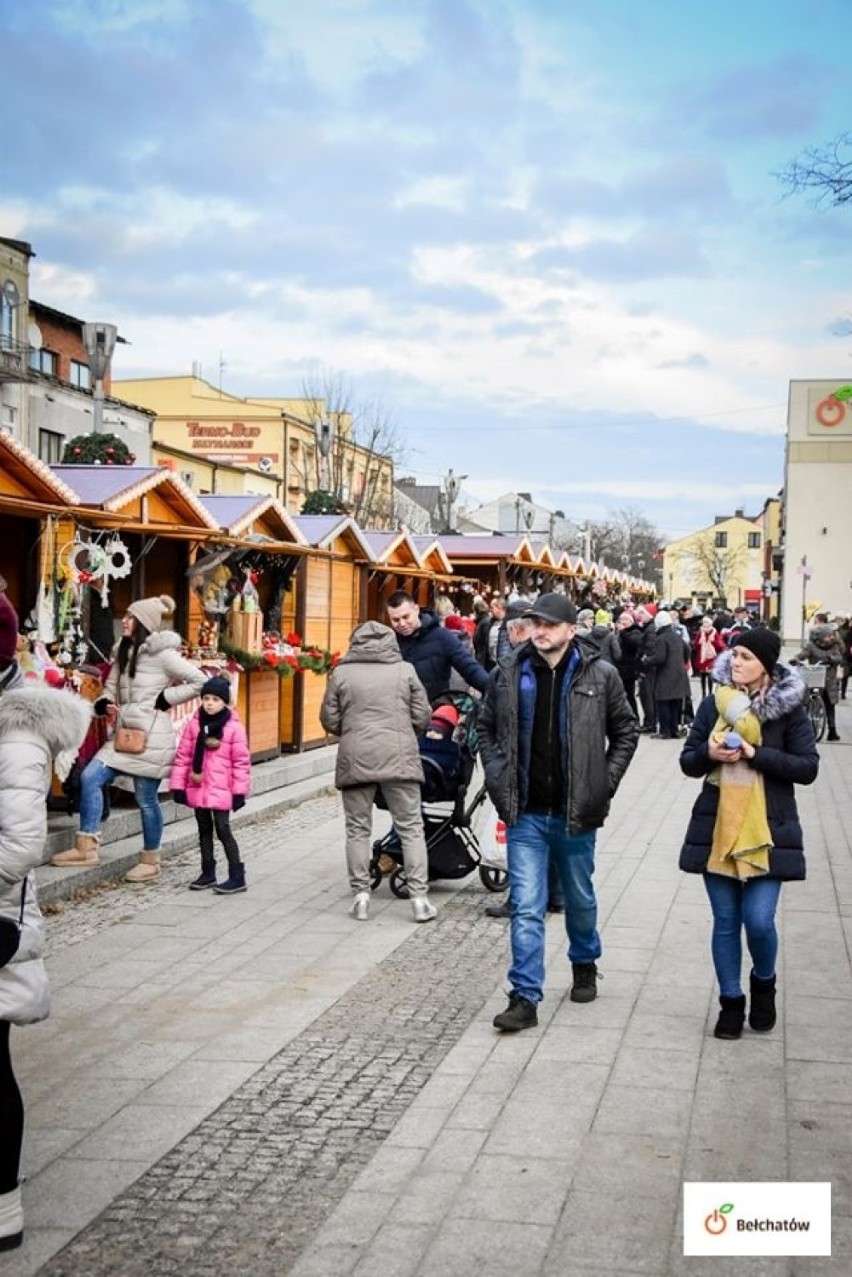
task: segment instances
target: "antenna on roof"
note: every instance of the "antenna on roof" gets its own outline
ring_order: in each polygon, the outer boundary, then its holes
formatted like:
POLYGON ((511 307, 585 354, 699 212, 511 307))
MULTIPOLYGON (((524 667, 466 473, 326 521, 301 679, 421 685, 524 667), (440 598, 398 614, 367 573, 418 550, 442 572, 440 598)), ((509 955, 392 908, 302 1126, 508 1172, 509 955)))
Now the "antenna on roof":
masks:
POLYGON ((222 352, 220 352, 218 367, 219 371, 219 395, 222 396, 222 387, 223 371, 227 365, 224 360, 222 352))

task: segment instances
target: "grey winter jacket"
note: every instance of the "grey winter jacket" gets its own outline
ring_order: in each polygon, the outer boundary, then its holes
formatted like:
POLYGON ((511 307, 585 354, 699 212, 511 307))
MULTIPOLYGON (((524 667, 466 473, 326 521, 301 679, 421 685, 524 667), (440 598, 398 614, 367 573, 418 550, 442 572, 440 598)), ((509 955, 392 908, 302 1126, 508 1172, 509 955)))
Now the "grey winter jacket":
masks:
MULTIPOLYGON (((627 702, 619 672, 580 644, 581 662, 572 679, 568 693, 568 742, 562 742, 562 773, 566 780, 567 829, 572 835, 602 826, 611 802, 638 744, 638 723, 627 702)), ((476 720, 488 792, 500 817, 511 827, 521 815, 520 796, 525 787, 525 779, 521 774, 519 728, 520 679, 524 662, 530 659, 533 648, 529 641, 518 647, 493 671, 476 720)))
POLYGON ((840 696, 839 676, 844 657, 841 641, 818 642, 811 636, 804 647, 793 658, 796 663, 820 664, 826 666, 825 695, 830 704, 836 704, 840 696))
POLYGON ((181 704, 198 696, 207 677, 199 668, 180 656, 181 638, 175 631, 166 630, 150 634, 139 648, 135 675, 131 678, 127 669, 119 677, 118 662, 114 660, 104 688, 105 696, 119 706, 118 725, 143 730, 148 735, 145 751, 138 755, 116 752, 110 740, 98 751, 97 758, 104 764, 128 775, 164 778, 169 775, 176 750, 175 732, 168 714, 154 707, 161 692, 170 705, 181 704))
POLYGON ((0 915, 18 921, 23 883, 27 880, 21 941, 15 956, 0 971, 0 1019, 20 1025, 44 1019, 49 1013, 49 986, 42 956, 45 926, 38 905, 33 871, 43 860, 47 831, 47 796, 54 767, 63 779, 68 772, 91 721, 91 705, 76 695, 25 679, 16 668, 0 692, 0 915))
POLYGON ((394 631, 379 622, 371 621, 360 626, 353 634, 349 650, 331 674, 320 710, 320 720, 326 731, 340 738, 334 782, 338 788, 395 780, 423 782, 423 773, 417 737, 429 724, 431 709, 424 689, 411 664, 402 658, 394 631))

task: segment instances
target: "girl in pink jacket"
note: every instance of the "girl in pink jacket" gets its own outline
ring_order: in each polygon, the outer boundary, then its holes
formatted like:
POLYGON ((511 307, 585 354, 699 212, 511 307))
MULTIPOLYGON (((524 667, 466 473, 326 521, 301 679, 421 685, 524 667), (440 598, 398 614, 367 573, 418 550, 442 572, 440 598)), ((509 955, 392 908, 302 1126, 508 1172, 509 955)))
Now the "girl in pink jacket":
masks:
POLYGON ((229 894, 246 890, 245 871, 236 841, 230 828, 230 813, 241 809, 250 790, 251 759, 245 729, 230 709, 231 691, 230 681, 220 675, 207 680, 201 689, 201 707, 187 724, 180 741, 170 775, 170 786, 174 800, 194 808, 199 834, 202 868, 200 876, 189 885, 191 890, 213 889, 218 894, 229 894), (217 884, 216 880, 213 837, 214 829, 227 857, 229 874, 227 880, 217 884))

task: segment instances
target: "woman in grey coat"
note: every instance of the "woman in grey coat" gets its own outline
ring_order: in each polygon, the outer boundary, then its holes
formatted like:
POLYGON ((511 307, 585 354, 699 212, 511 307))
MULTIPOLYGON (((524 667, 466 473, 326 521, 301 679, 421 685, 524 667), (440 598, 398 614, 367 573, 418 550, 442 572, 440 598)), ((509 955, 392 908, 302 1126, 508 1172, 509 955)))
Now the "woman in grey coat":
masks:
POLYGON ((350 912, 356 920, 365 921, 369 918, 373 803, 379 785, 402 843, 405 871, 414 922, 427 922, 437 915, 428 898, 428 868, 421 803, 422 765, 416 736, 429 725, 431 711, 427 695, 411 664, 402 659, 393 629, 371 620, 354 630, 348 651, 331 674, 319 714, 325 731, 340 738, 336 763, 335 784, 342 792, 346 829, 346 850, 349 878, 354 897, 350 912))
POLYGON ((67 776, 90 723, 92 709, 83 698, 24 679, 15 658, 18 619, 9 601, 0 593, 0 917, 21 932, 17 949, 0 971, 0 1252, 21 1245, 23 1221, 19 1175, 24 1119, 23 1102, 13 1069, 10 1052, 10 1025, 23 1025, 44 1019, 49 1013, 48 977, 43 960, 44 924, 38 905, 32 871, 42 861, 47 831, 46 799, 54 769, 61 778, 67 776))
POLYGON ((654 693, 659 729, 659 738, 664 739, 678 739, 680 715, 685 698, 692 696, 686 665, 688 658, 688 649, 681 636, 673 627, 670 613, 660 610, 655 617, 655 636, 643 658, 643 667, 654 669, 654 693))
POLYGON ((118 752, 114 736, 97 753, 81 774, 80 827, 73 849, 53 855, 51 864, 61 867, 99 864, 100 827, 103 813, 103 787, 120 774, 131 776, 141 816, 144 848, 138 864, 128 872, 125 880, 136 883, 151 881, 159 875, 163 820, 158 798, 160 781, 169 775, 176 750, 176 740, 168 709, 198 696, 207 675, 180 655, 181 637, 165 625, 176 605, 167 594, 131 603, 122 622, 123 635, 118 645, 102 697, 95 705, 95 713, 106 715, 115 726, 141 730, 145 737, 142 753, 118 752))

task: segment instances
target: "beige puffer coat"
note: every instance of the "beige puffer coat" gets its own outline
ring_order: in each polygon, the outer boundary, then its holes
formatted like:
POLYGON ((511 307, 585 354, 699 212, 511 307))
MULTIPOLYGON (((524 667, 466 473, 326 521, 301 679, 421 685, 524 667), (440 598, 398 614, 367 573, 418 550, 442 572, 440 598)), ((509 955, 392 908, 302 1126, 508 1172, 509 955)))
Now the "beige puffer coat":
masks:
POLYGON ((426 730, 432 712, 425 691, 411 664, 402 660, 394 631, 379 622, 370 621, 360 626, 353 634, 349 650, 331 674, 320 712, 320 719, 326 731, 340 738, 334 783, 339 788, 384 781, 424 781, 416 733, 426 730))
POLYGON ((171 705, 181 704, 198 696, 207 677, 199 668, 180 656, 181 639, 175 631, 163 630, 149 635, 139 647, 135 676, 131 678, 126 670, 119 678, 118 661, 114 660, 104 688, 105 696, 119 706, 118 726, 143 729, 148 736, 145 751, 138 755, 116 752, 109 740, 95 756, 103 763, 127 775, 164 778, 169 775, 176 750, 176 740, 169 714, 154 707, 160 692, 171 705))
POLYGON ((23 679, 16 668, 0 695, 0 915, 18 921, 23 881, 27 879, 20 947, 7 965, 0 969, 0 1019, 20 1025, 44 1019, 49 1013, 49 986, 43 959, 44 923, 37 901, 33 869, 43 862, 47 832, 47 796, 54 766, 64 779, 84 738, 91 719, 91 706, 77 695, 23 679))

